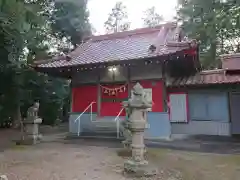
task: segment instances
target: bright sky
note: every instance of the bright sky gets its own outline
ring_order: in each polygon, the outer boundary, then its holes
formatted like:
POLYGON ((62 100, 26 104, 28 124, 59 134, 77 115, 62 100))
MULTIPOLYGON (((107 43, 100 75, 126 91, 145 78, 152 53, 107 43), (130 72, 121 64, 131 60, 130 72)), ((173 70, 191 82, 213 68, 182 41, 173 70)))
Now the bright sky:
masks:
POLYGON ((90 22, 94 27, 97 31, 97 34, 103 34, 105 33, 104 22, 106 21, 111 10, 118 1, 122 1, 125 6, 127 7, 128 17, 128 18, 131 23, 131 29, 140 28, 142 27, 143 23, 142 16, 143 18, 143 11, 153 6, 155 6, 157 13, 163 16, 165 21, 167 21, 172 20, 176 12, 175 9, 177 4, 177 0, 89 0, 88 4, 88 8, 90 12, 90 22))

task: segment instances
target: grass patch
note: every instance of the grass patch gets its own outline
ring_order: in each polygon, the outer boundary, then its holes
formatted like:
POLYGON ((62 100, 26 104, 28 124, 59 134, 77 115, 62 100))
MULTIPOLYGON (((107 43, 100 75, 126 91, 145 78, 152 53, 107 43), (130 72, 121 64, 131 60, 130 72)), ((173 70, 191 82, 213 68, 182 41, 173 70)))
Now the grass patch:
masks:
POLYGON ((12 144, 11 149, 12 150, 26 150, 27 148, 27 146, 25 145, 20 145, 12 144))
POLYGON ((167 156, 167 154, 171 151, 167 149, 153 148, 149 148, 148 150, 147 148, 146 158, 154 161, 160 161, 158 160, 162 159, 167 156))
POLYGON ((240 155, 225 155, 206 153, 192 152, 186 151, 182 151, 163 149, 154 149, 150 148, 148 151, 151 159, 153 163, 160 168, 158 169, 163 169, 163 176, 167 177, 172 176, 177 179, 192 180, 207 180, 214 179, 223 180, 230 179, 234 180, 240 176, 240 155))
MULTIPOLYGON (((240 175, 240 155, 222 154, 203 153, 197 152, 185 151, 181 151, 168 149, 162 148, 164 149, 158 148, 147 148, 147 152, 145 156, 149 163, 154 165, 161 173, 158 175, 160 179, 173 179, 196 180, 224 180, 229 179, 234 180, 238 180, 240 175)), ((124 158, 131 157, 131 151, 129 150, 121 149, 117 151, 118 155, 124 158)))
POLYGON ((117 155, 121 157, 131 157, 132 155, 132 153, 130 149, 121 149, 117 150, 117 155))
MULTIPOLYGON (((145 154, 145 158, 148 159, 156 159, 164 157, 169 151, 170 150, 164 149, 154 149, 150 148, 149 150, 148 148, 145 154)), ((121 149, 117 150, 117 155, 121 157, 130 157, 132 156, 132 152, 131 149, 121 149)))
POLYGON ((224 155, 226 156, 217 157, 216 155, 215 160, 215 162, 219 164, 225 164, 223 163, 228 164, 239 166, 240 166, 240 155, 224 155))
POLYGON ((165 155, 171 151, 172 150, 166 149, 154 148, 151 148, 147 149, 148 154, 154 156, 159 157, 163 157, 161 156, 165 155))

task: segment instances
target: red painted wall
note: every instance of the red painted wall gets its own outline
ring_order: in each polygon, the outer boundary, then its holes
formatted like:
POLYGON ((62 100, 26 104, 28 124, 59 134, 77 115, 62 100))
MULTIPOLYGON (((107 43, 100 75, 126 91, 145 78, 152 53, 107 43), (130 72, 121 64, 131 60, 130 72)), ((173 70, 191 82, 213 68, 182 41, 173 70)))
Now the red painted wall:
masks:
MULTIPOLYGON (((72 112, 83 112, 92 101, 97 102, 97 85, 90 85, 88 86, 84 86, 73 88, 72 89, 72 112)), ((97 112, 97 103, 93 104, 93 112, 97 112)), ((90 108, 86 111, 89 112, 90 112, 90 108)))
MULTIPOLYGON (((162 112, 164 111, 163 96, 163 90, 164 86, 162 80, 152 81, 154 80, 145 80, 143 81, 139 81, 139 82, 143 87, 144 88, 152 88, 152 99, 153 101, 152 112, 162 112)), ((132 87, 133 86, 137 83, 132 83, 132 87)))
MULTIPOLYGON (((122 105, 121 102, 104 102, 102 103, 101 104, 101 109, 100 116, 117 116, 121 109, 122 109, 122 105)), ((125 111, 123 111, 120 116, 125 116, 125 111)))
MULTIPOLYGON (((109 102, 111 101, 106 102, 106 100, 118 99, 122 99, 123 102, 123 100, 128 98, 128 89, 127 85, 125 91, 121 92, 119 92, 115 95, 111 95, 104 93, 103 89, 101 92, 102 103, 101 101, 101 109, 100 116, 117 116, 120 111, 123 107, 121 102, 109 102)), ((120 84, 114 85, 110 84, 112 85, 104 85, 104 87, 114 89, 112 88, 117 88, 124 85, 125 84, 120 84)), ((123 111, 120 116, 125 116, 125 111, 123 111)))
MULTIPOLYGON (((86 108, 92 101, 97 102, 97 85, 87 85, 89 86, 85 86, 77 87, 72 89, 72 112, 83 112, 86 108)), ((145 80, 143 81, 139 81, 139 82, 143 87, 144 88, 151 88, 152 90, 152 95, 153 103, 152 112, 163 112, 164 110, 163 97, 163 87, 164 89, 163 82, 160 80, 155 81, 151 80, 145 80)), ((100 116, 116 116, 119 112, 121 110, 122 106, 121 102, 104 102, 103 99, 108 99, 119 98, 123 100, 128 98, 128 86, 125 91, 120 93, 120 92, 116 95, 111 95, 105 94, 102 90, 101 96, 102 99, 100 116)), ((103 85, 106 87, 112 88, 122 86, 120 85, 103 85)), ((93 105, 93 112, 97 112, 97 103, 93 105)), ((121 115, 121 116, 125 116, 125 112, 124 111, 121 115)), ((136 84, 135 82, 130 85, 133 86, 136 84)), ((89 108, 87 112, 91 112, 89 108)))

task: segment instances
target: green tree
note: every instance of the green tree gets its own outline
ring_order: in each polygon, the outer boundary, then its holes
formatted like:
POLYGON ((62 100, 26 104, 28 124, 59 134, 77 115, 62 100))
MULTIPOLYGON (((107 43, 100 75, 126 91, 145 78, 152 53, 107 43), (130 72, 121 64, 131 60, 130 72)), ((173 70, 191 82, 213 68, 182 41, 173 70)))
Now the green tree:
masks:
POLYGON ((111 33, 125 31, 129 29, 130 27, 130 22, 127 21, 128 17, 127 11, 126 10, 126 6, 121 2, 117 2, 112 10, 112 12, 110 13, 108 18, 104 25, 107 31, 107 33, 111 33))
POLYGON ((153 27, 158 25, 163 21, 163 17, 156 12, 156 8, 154 7, 152 7, 150 8, 145 11, 144 12, 143 22, 144 27, 153 27))
POLYGON ((220 66, 219 55, 223 53, 237 52, 239 48, 239 44, 240 16, 239 4, 237 1, 225 0, 226 1, 214 0, 205 1, 197 0, 179 0, 178 16, 178 20, 182 22, 184 30, 189 37, 197 39, 200 43, 201 58, 204 68, 214 68, 220 66))
MULTIPOLYGON (((1 41, 1 55, 4 57, 0 59, 3 65, 1 73, 5 74, 5 77, 9 77, 8 81, 4 84, 4 89, 6 88, 9 89, 2 94, 2 101, 9 104, 8 109, 9 114, 13 114, 15 120, 18 121, 21 119, 20 104, 22 96, 22 84, 23 80, 22 71, 24 65, 23 56, 24 49, 27 45, 30 40, 36 36, 34 35, 41 30, 42 26, 43 20, 39 15, 43 16, 42 14, 45 10, 46 1, 25 1, 11 0, 7 1, 5 0, 1 0, 0 3, 1 12, 0 17, 0 33, 3 41, 1 41)), ((7 112, 5 108, 4 112, 7 112)))
POLYGON ((89 15, 89 13, 86 6, 87 6, 87 1, 85 0, 78 0, 66 1, 60 0, 62 1, 56 1, 54 4, 53 12, 51 16, 51 22, 52 28, 54 35, 56 35, 61 38, 65 37, 65 38, 69 39, 71 43, 75 46, 80 43, 83 38, 86 38, 83 36, 87 36, 91 35, 91 26, 88 19, 89 15))
MULTIPOLYGON (((40 100, 40 113, 45 123, 49 124, 53 124, 57 116, 59 116, 65 100, 69 98, 69 90, 68 81, 46 76, 31 69, 28 65, 39 59, 43 59, 48 58, 54 44, 55 53, 60 53, 63 44, 68 44, 64 39, 68 40, 73 44, 77 43, 76 34, 82 39, 84 32, 82 31, 69 31, 62 25, 63 28, 56 29, 52 20, 56 17, 54 8, 58 7, 50 0, 38 0, 30 1, 26 0, 21 1, 17 0, 0 0, 0 39, 1 37, 0 46, 1 61, 0 70, 0 81, 1 85, 0 90, 0 122, 14 118, 16 125, 20 121, 27 109, 35 99, 40 100)), ((76 7, 72 12, 79 15, 81 23, 85 17, 78 14, 76 7)), ((67 10, 69 6, 64 6, 67 10)), ((65 26, 69 26, 69 24, 65 24, 65 26)), ((80 38, 77 42, 81 42, 80 38)))

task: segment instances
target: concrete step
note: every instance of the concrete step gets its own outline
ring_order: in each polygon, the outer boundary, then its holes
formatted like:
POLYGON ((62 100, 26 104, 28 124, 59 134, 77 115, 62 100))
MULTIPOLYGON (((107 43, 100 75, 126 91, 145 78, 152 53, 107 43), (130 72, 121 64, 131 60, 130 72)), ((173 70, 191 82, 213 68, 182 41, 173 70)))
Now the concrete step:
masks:
POLYGON ((125 139, 122 137, 117 138, 117 136, 116 132, 81 132, 79 137, 76 133, 72 133, 67 136, 67 139, 89 139, 87 138, 94 139, 115 139, 121 141, 125 139))
MULTIPOLYGON (((111 128, 116 129, 117 123, 115 120, 116 117, 96 117, 98 118, 94 121, 92 121, 92 125, 96 127, 107 127, 111 128)), ((125 118, 124 117, 120 117, 120 121, 123 121, 125 118)))
POLYGON ((84 132, 80 134, 83 136, 90 136, 103 137, 101 136, 106 137, 117 137, 117 133, 115 132, 107 131, 109 132, 100 131, 97 131, 93 132, 84 132))
POLYGON ((95 127, 91 126, 93 127, 87 127, 89 128, 85 127, 87 128, 83 128, 83 132, 117 132, 117 128, 115 127, 95 127))
POLYGON ((114 121, 108 121, 104 120, 106 121, 93 121, 92 124, 93 126, 98 127, 104 127, 102 128, 106 127, 115 128, 116 126, 116 122, 114 121))
MULTIPOLYGON (((117 116, 97 116, 96 119, 98 121, 115 121, 116 117, 117 116)), ((123 116, 119 117, 119 119, 124 120, 125 118, 126 117, 123 116)))
MULTIPOLYGON (((108 137, 108 134, 114 134, 116 137, 117 131, 117 123, 114 119, 116 118, 114 117, 97 117, 97 119, 93 121, 92 120, 89 124, 83 125, 85 124, 82 124, 82 128, 81 132, 85 133, 98 133, 102 134, 106 133, 108 137)), ((124 120, 126 118, 121 118, 121 120, 124 120)), ((119 130, 121 131, 121 126, 119 130)))

